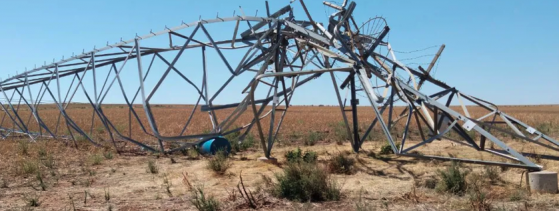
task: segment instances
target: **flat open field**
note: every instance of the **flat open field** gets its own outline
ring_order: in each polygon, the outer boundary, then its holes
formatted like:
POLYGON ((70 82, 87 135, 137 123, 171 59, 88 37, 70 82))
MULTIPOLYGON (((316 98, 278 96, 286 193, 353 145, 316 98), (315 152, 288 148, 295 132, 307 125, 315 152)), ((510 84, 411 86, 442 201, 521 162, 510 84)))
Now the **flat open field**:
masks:
MULTIPOLYGON (((482 193, 486 205, 494 210, 559 210, 559 195, 530 193, 526 189, 523 169, 492 167, 470 164, 459 164, 460 171, 466 174, 466 190, 460 194, 451 194, 436 187, 441 180, 439 171, 445 171, 452 163, 402 157, 381 153, 385 140, 377 127, 359 154, 353 153, 340 128, 341 116, 339 107, 292 106, 287 114, 281 129, 279 139, 272 152, 279 165, 257 161, 263 154, 256 140, 228 158, 230 167, 221 175, 208 168, 208 164, 216 158, 197 156, 191 151, 164 156, 142 151, 128 144, 130 150, 120 155, 110 148, 98 148, 81 141, 77 149, 60 140, 40 140, 32 143, 23 138, 10 138, 0 141, 0 198, 0 210, 197 210, 192 201, 196 187, 202 187, 206 196, 212 196, 220 203, 221 210, 249 210, 248 204, 239 192, 240 175, 246 188, 252 192, 260 210, 473 210, 482 193), (316 165, 328 172, 328 182, 335 183, 342 196, 337 201, 317 202, 294 202, 278 196, 273 190, 284 170, 290 166, 284 154, 299 147, 304 151, 314 151, 318 155, 316 165), (332 171, 333 158, 341 154, 354 161, 351 171, 341 174, 332 171), (38 202, 38 206, 31 206, 34 201, 38 202)), ((559 106, 502 106, 501 110, 545 132, 553 138, 559 139, 559 106)), ((162 135, 179 135, 192 106, 162 105, 152 108, 162 135)), ((499 161, 503 159, 441 140, 418 149, 418 153, 499 161)), ((133 138, 155 144, 148 135, 143 134, 138 124, 128 125, 128 110, 119 104, 102 107, 105 114, 126 134, 132 133, 133 138)), ((98 121, 91 127, 91 110, 85 105, 72 105, 69 114, 82 128, 93 128, 92 133, 98 141, 110 146, 105 134, 98 121)), ((558 152, 535 145, 512 139, 502 135, 502 139, 515 149, 523 152, 559 156, 558 152)), ((211 126, 206 113, 196 112, 191 127, 184 134, 193 134, 209 130, 211 126)), ((48 125, 56 126, 58 112, 52 105, 40 106, 41 116, 48 125)), ((359 120, 364 129, 376 116, 370 108, 359 108, 359 120)), ((534 161, 544 166, 546 170, 559 171, 559 161, 535 156, 534 161)), ((479 117, 486 113, 481 108, 469 107, 471 117, 479 117)), ((419 134, 417 129, 410 131, 409 143, 418 143, 419 134)), ((252 117, 248 112, 239 119, 239 124, 247 123, 252 117)), ((230 110, 220 110, 217 117, 224 118, 230 110)), ((136 108, 141 118, 146 119, 141 108, 136 108)), ((396 138, 402 131, 396 127, 395 133, 396 138)), ((2 127, 11 127, 9 123, 3 122, 2 127)), ((68 133, 63 128, 57 134, 68 133)), ((23 109, 23 117, 27 118, 23 109)))

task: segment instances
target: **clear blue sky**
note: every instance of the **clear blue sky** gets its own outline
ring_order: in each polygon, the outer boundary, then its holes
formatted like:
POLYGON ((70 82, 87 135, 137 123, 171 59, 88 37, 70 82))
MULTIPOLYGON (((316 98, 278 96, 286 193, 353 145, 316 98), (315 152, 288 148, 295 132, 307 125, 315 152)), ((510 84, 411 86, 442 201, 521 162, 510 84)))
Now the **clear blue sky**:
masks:
MULTIPOLYGON (((381 16, 386 18, 391 28, 390 41, 395 50, 410 51, 444 43, 446 48, 442 56, 435 76, 466 93, 500 104, 559 104, 559 0, 537 1, 403 1, 358 0, 355 16, 359 23, 370 17, 381 16)), ((183 21, 190 22, 203 18, 214 18, 218 12, 220 17, 232 16, 240 5, 248 15, 254 15, 257 9, 259 17, 265 14, 264 1, 252 0, 218 1, 214 0, 194 1, 112 1, 105 0, 87 1, 0 1, 0 77, 4 78, 37 65, 79 52, 91 50, 94 45, 104 46, 107 41, 114 43, 120 40, 133 38, 136 33, 140 35, 147 34, 150 30, 159 31, 166 25, 170 27, 178 25, 183 21)), ((294 97, 294 104, 337 104, 335 96, 330 94, 319 99, 312 99, 324 89, 334 92, 326 79, 314 83, 315 87, 302 89, 294 97)), ((327 16, 322 1, 306 0, 310 13, 320 21, 325 21, 327 16)), ((272 0, 270 5, 273 12, 290 2, 286 0, 272 0)), ((306 19, 298 2, 294 2, 296 18, 306 19)), ((438 49, 433 48, 415 55, 432 54, 438 49)), ((427 57, 413 62, 424 63, 432 58, 427 57)), ((396 54, 401 60, 411 55, 396 54)), ((240 85, 231 89, 241 90, 240 85)), ((231 33, 228 28, 224 33, 231 33)))

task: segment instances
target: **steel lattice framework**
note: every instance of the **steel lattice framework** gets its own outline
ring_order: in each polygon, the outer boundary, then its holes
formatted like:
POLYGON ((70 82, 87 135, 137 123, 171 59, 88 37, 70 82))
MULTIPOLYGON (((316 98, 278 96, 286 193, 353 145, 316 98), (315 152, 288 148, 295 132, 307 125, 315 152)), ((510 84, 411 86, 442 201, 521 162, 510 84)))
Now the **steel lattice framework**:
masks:
POLYGON ((373 18, 365 24, 376 24, 376 28, 357 26, 352 14, 357 5, 353 2, 337 5, 327 2, 323 4, 335 10, 326 25, 313 21, 302 0, 300 4, 306 15, 306 20, 294 19, 291 4, 271 14, 266 3, 267 17, 257 17, 242 15, 232 17, 201 20, 141 36, 97 49, 30 70, 2 81, 0 85, 0 93, 6 100, 1 103, 3 113, 0 125, 0 135, 4 138, 13 135, 24 135, 34 140, 40 137, 76 141, 79 135, 97 146, 103 145, 90 136, 94 121, 100 121, 107 133, 108 140, 119 151, 119 143, 130 142, 149 150, 167 153, 195 146, 213 137, 241 131, 240 142, 253 129, 257 130, 266 157, 270 157, 272 148, 293 95, 298 88, 319 77, 331 78, 352 148, 357 152, 374 127, 378 124, 396 154, 404 156, 510 166, 540 171, 543 167, 536 164, 495 136, 495 132, 504 133, 557 151, 558 142, 519 120, 503 112, 494 104, 467 94, 432 77, 430 72, 443 49, 443 45, 427 69, 407 67, 397 59, 390 43, 384 40, 390 29, 382 18, 373 18), (169 136, 161 135, 149 102, 171 72, 194 90, 184 94, 197 100, 180 134, 169 136), (439 139, 451 141, 506 158, 512 162, 499 162, 414 154, 410 151, 439 139), (111 90, 121 94, 129 112, 128 135, 103 110, 104 101, 111 90), (83 93, 93 111, 90 129, 77 122, 68 112, 76 93, 83 93), (212 74, 207 73, 207 49, 215 50, 215 61, 223 62, 225 68, 220 75, 227 75, 227 79, 217 91, 209 94, 208 85, 212 74), (239 103, 214 105, 214 101, 230 83, 243 78, 249 81, 242 91, 244 98, 239 103), (196 50, 201 57, 201 77, 198 82, 177 67, 177 63, 185 59, 182 52, 196 50), (357 118, 358 92, 365 94, 376 116, 364 133, 360 134, 357 118), (193 120, 194 110, 199 108, 207 113, 213 129, 210 133, 184 135, 193 120), (58 114, 56 121, 46 121, 38 105, 47 98, 52 100, 56 106, 58 114), (135 138, 131 131, 132 124, 138 124, 146 135, 157 141, 158 146, 148 145, 143 138, 135 138), (423 140, 416 144, 406 143, 412 119, 416 124, 423 140), (470 116, 464 101, 477 105, 487 110, 487 114, 477 119, 470 116), (392 126, 400 120, 405 120, 405 130, 400 140, 395 140, 391 133, 392 126), (213 35, 208 29, 215 26, 233 28, 231 35, 213 35), (159 77, 151 74, 154 61, 162 62, 166 68, 159 77), (340 93, 340 89, 349 89, 351 110, 347 110, 340 93), (243 123, 240 127, 234 126, 239 116, 247 112, 252 115, 252 121, 243 123), (425 83, 440 88, 438 92, 428 95, 419 90, 425 83), (215 111, 234 107, 229 114, 219 122, 215 111), (405 103, 406 109, 400 114, 394 113, 394 102, 405 103), (154 47, 141 45, 158 37, 165 38, 154 47), (451 131, 457 133, 462 140, 444 138, 451 131), (341 85, 337 83, 334 73, 347 76, 341 85), (145 83, 148 78, 156 81, 150 90, 145 83), (486 148, 486 142, 490 142, 502 150, 486 148), (241 57, 227 56, 226 51, 232 51, 241 57), (163 142, 179 143, 173 149, 163 142), (454 100, 460 103, 460 107, 449 107, 454 100), (510 128, 505 130, 495 125, 501 123, 510 128), (134 87, 132 96, 124 89, 134 87), (262 121, 269 118, 270 125, 266 127, 262 121), (351 112, 351 124, 345 114, 351 112), (170 60, 163 55, 174 53, 170 60), (421 127, 428 127, 428 132, 424 133, 421 127), (390 54, 380 54, 381 48, 390 54), (135 107, 139 100, 143 108, 135 107), (388 109, 388 119, 382 116, 388 109), (478 141, 471 133, 479 134, 478 141), (231 39, 220 39, 225 36, 231 36, 231 39), (26 120, 24 111, 30 114, 26 120), (61 133, 64 127, 68 133, 61 133), (147 66, 143 61, 151 61, 147 66))

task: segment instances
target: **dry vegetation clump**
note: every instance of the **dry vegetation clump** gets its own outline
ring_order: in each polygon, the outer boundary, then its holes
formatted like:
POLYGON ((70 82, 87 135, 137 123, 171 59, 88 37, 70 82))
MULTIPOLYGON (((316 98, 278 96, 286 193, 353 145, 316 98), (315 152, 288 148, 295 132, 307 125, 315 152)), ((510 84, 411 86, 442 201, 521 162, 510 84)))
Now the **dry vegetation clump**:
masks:
POLYGON ((499 167, 491 166, 484 166, 484 168, 483 175, 486 179, 487 177, 492 185, 496 184, 501 181, 500 176, 500 169, 499 167))
POLYGON ((114 158, 114 154, 113 156, 112 151, 108 150, 107 150, 103 152, 103 157, 108 160, 110 160, 114 158))
POLYGON ((313 146, 319 141, 323 138, 322 134, 319 133, 315 131, 310 131, 310 133, 309 131, 305 140, 304 138, 304 145, 309 146, 313 146))
POLYGON ((355 171, 354 167, 355 161, 356 160, 352 158, 346 153, 340 152, 329 159, 328 164, 328 169, 331 173, 340 174, 345 174, 349 175, 354 173, 355 171))
POLYGON ((200 156, 200 154, 196 148, 194 147, 192 147, 187 150, 186 151, 186 157, 187 155, 188 159, 193 160, 198 160, 200 156))
POLYGON ((312 151, 307 151, 303 152, 299 147, 295 150, 291 150, 287 152, 286 151, 285 157, 288 163, 298 163, 302 162, 311 163, 315 163, 318 159, 318 155, 316 152, 312 151))
POLYGON ((94 154, 90 156, 90 161, 92 165, 100 165, 103 161, 104 160, 103 155, 99 154, 94 154))
POLYGON ((18 141, 18 148, 19 152, 23 155, 29 155, 29 141, 24 139, 18 141))
POLYGON ((20 161, 19 162, 17 170, 17 173, 20 175, 31 175, 36 174, 39 169, 39 166, 37 161, 29 158, 30 159, 24 159, 20 161))
POLYGON ((414 186, 420 187, 424 187, 430 189, 435 189, 437 185, 438 181, 435 177, 431 176, 428 176, 428 177, 416 179, 414 182, 414 186))
POLYGON ((229 134, 224 137, 224 138, 228 140, 231 146, 231 152, 234 154, 240 152, 247 151, 247 150, 255 147, 255 142, 254 137, 250 134, 247 135, 241 143, 240 140, 241 133, 240 131, 236 131, 234 132, 229 134))
MULTIPOLYGON (((232 190, 229 194, 228 199, 232 201, 236 201, 237 197, 236 191, 238 191, 239 195, 242 200, 242 204, 241 204, 235 208, 239 209, 245 208, 258 209, 262 208, 266 205, 271 203, 268 199, 264 189, 258 186, 255 192, 251 191, 248 187, 246 187, 242 177, 242 170, 239 176, 239 182, 236 190, 232 190)), ((268 185, 272 185, 270 179, 264 176, 263 177, 264 182, 268 185)))
POLYGON ((148 159, 148 172, 152 174, 157 174, 159 173, 159 169, 157 165, 155 160, 150 159, 149 161, 148 159))
POLYGON ((456 162, 451 162, 453 163, 444 170, 438 170, 439 180, 438 185, 437 183, 436 189, 441 192, 446 192, 458 195, 463 195, 467 188, 466 179, 466 175, 469 173, 460 169, 460 165, 456 162))
POLYGON ((313 202, 324 201, 336 201, 341 199, 341 189, 335 181, 331 179, 326 170, 313 161, 313 163, 303 162, 290 162, 283 170, 283 174, 276 174, 276 178, 278 182, 274 185, 272 190, 274 195, 281 198, 285 198, 289 200, 302 202, 309 201, 313 202))
POLYGON ((196 187, 190 192, 192 192, 192 196, 191 203, 195 206, 197 210, 202 211, 216 211, 221 210, 220 208, 220 204, 218 200, 214 198, 214 196, 206 194, 203 187, 196 187))
POLYGON ((214 156, 208 160, 207 165, 208 168, 213 171, 217 174, 220 175, 224 175, 229 167, 231 166, 231 162, 228 160, 228 156, 226 152, 222 150, 218 150, 214 156))
POLYGON ((39 199, 39 196, 36 194, 25 194, 24 197, 25 202, 28 207, 38 207, 42 204, 41 203, 39 199))
POLYGON ((492 204, 491 206, 492 200, 490 194, 486 190, 487 184, 483 178, 484 176, 480 174, 474 173, 470 175, 468 183, 468 199, 470 206, 472 210, 483 211, 488 211, 492 209, 492 204))

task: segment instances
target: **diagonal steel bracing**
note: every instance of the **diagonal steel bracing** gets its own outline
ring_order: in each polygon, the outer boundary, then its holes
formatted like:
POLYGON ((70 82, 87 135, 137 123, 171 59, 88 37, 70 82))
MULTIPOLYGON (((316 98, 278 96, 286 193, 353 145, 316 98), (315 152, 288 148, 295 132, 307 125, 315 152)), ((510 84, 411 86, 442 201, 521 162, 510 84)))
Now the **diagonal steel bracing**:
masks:
POLYGON ((239 142, 243 141, 251 131, 258 135, 265 156, 270 157, 284 119, 298 87, 309 86, 310 82, 325 75, 333 85, 344 123, 343 128, 355 152, 359 152, 366 138, 375 133, 382 134, 394 152, 402 156, 499 165, 538 170, 543 167, 528 159, 519 151, 507 145, 499 134, 505 134, 548 149, 559 150, 559 142, 531 126, 505 113, 492 103, 462 92, 430 75, 445 46, 441 46, 427 68, 405 66, 397 58, 391 44, 385 38, 391 30, 384 19, 378 17, 370 19, 361 26, 357 26, 353 15, 357 10, 357 3, 344 1, 343 6, 325 2, 325 5, 335 10, 324 25, 309 13, 304 2, 300 0, 300 4, 306 15, 300 18, 292 15, 296 4, 286 6, 272 13, 266 3, 267 17, 239 16, 200 20, 133 38, 41 66, 9 78, 0 82, 0 91, 6 100, 0 102, 2 115, 0 123, 0 138, 25 134, 32 140, 39 138, 51 138, 74 142, 86 140, 97 146, 111 146, 120 152, 129 142, 146 150, 168 153, 194 147, 210 138, 240 132, 239 142), (179 133, 169 134, 165 132, 165 119, 159 117, 152 104, 164 85, 172 82, 171 71, 190 89, 196 90, 187 92, 180 88, 173 89, 172 97, 190 100, 193 104, 186 107, 179 133), (506 158, 509 162, 468 159, 417 154, 413 152, 435 141, 452 141, 476 150, 506 158), (363 93, 375 116, 363 133, 359 132, 357 93, 363 93), (233 89, 231 83, 241 80, 247 76, 251 79, 238 91, 240 102, 221 104, 214 103, 223 98, 222 91, 233 89), (127 119, 116 118, 107 112, 114 104, 106 103, 118 99, 127 119), (195 125, 206 124, 195 115, 204 111, 204 119, 211 128, 206 134, 190 129, 195 125), (488 112, 480 117, 473 117, 467 104, 476 105, 488 112), (350 104, 352 108, 348 110, 339 89, 345 89, 351 96, 350 104), (232 29, 232 35, 212 32, 214 26, 232 29), (420 90, 425 85, 439 89, 434 94, 426 94, 420 90), (403 129, 401 137, 392 137, 400 122, 403 129), (51 114, 56 111, 56 122, 48 122, 44 116, 51 114), (250 122, 240 122, 240 115, 251 115, 250 122), (218 64, 222 66, 217 73, 209 71, 218 64), (412 137, 410 131, 419 131, 419 137, 412 137), (149 44, 151 39, 160 41, 154 46, 149 44), (192 55, 201 55, 201 60, 191 59, 192 55), (237 56, 228 56, 227 51, 233 51, 237 56), (402 112, 397 110, 397 105, 404 105, 402 112), (336 81, 341 74, 346 80, 336 81), (87 102, 78 104, 76 98, 87 102), (79 109, 85 109, 87 114, 80 113, 79 109), (270 120, 266 127, 262 120, 270 120), (215 83, 215 78, 221 78, 220 83, 215 83), (452 107, 453 103, 458 103, 460 107, 452 107), (183 69, 184 62, 190 66, 183 69), (215 92, 208 87, 217 87, 215 92), (85 115, 91 117, 84 122, 85 115))

